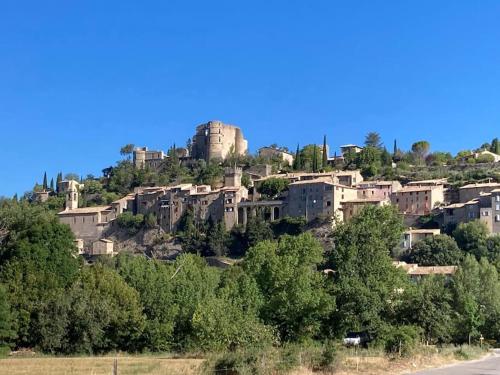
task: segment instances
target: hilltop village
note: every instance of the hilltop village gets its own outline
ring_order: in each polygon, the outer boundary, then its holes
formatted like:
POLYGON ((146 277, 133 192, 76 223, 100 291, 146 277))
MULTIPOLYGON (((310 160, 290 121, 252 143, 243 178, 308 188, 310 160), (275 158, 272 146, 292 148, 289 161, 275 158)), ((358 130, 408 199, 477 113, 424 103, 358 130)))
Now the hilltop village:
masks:
MULTIPOLYGON (((349 220, 368 205, 394 205, 403 217, 407 229, 401 241, 401 251, 411 249, 414 243, 426 237, 439 234, 462 223, 478 220, 483 221, 491 234, 500 233, 500 183, 491 181, 452 186, 446 178, 408 181, 404 183, 399 180, 364 179, 362 170, 345 168, 346 160, 363 154, 364 147, 353 144, 341 146, 339 155, 330 155, 325 136, 324 144, 313 147, 312 166, 308 172, 297 167, 299 154, 274 145, 258 149, 259 164, 246 166, 239 162, 248 152, 248 144, 240 128, 217 121, 211 121, 198 127, 187 148, 174 148, 167 153, 160 150, 150 150, 146 147, 133 147, 131 161, 135 169, 159 173, 167 162, 185 165, 201 160, 207 163, 224 164, 222 179, 211 184, 175 183, 163 186, 138 186, 131 192, 105 205, 82 206, 80 197, 85 185, 76 180, 63 180, 58 182, 58 189, 65 197, 65 208, 58 213, 60 221, 69 225, 77 240, 80 253, 91 255, 112 254, 118 250, 110 236, 116 229, 119 217, 125 214, 150 218, 151 225, 166 233, 176 234, 189 212, 196 224, 209 222, 221 223, 227 232, 236 227, 244 229, 250 219, 257 217, 266 222, 274 222, 287 218, 299 218, 307 224, 319 221, 330 225, 349 220)), ((498 164, 500 156, 488 150, 464 155, 465 159, 487 159, 487 163, 498 164)), ((37 193, 37 199, 46 201, 52 192, 44 190, 37 193)), ((394 160, 390 160, 390 167, 395 168, 394 160)), ((395 145, 393 158, 399 152, 395 145)))

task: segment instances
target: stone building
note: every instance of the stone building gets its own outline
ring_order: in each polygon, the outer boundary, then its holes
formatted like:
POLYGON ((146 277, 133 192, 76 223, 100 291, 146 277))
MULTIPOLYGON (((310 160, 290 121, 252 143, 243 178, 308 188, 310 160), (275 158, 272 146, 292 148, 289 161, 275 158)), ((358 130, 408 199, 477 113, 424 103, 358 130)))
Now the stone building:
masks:
POLYGON ((270 146, 268 147, 263 147, 258 150, 259 156, 263 158, 269 159, 276 158, 291 166, 293 165, 294 157, 294 155, 287 151, 280 148, 270 146))
POLYGON ((459 202, 465 203, 475 198, 479 197, 481 193, 489 193, 496 189, 500 189, 500 183, 493 183, 480 183, 470 184, 463 186, 459 188, 459 202))
POLYGON ((391 200, 392 204, 396 205, 401 213, 411 215, 425 215, 430 214, 433 209, 440 203, 444 203, 444 190, 443 185, 430 185, 428 186, 407 186, 391 194, 391 200))
POLYGON ((319 179, 298 181, 290 184, 287 200, 287 206, 286 211, 288 216, 295 217, 305 217, 307 221, 322 217, 336 217, 342 220, 343 216, 340 203, 357 198, 357 189, 332 182, 331 179, 325 178, 317 178, 319 179))
POLYGON ((135 167, 139 169, 143 169, 146 167, 148 167, 155 170, 159 168, 163 161, 167 157, 163 151, 158 151, 150 150, 146 147, 138 147, 133 149, 133 162, 135 167))
POLYGON ((97 255, 113 255, 114 251, 114 244, 112 240, 102 238, 92 244, 92 249, 90 253, 90 255, 96 256, 97 255))
POLYGON ((409 228, 403 233, 403 238, 401 244, 401 249, 406 250, 412 249, 413 245, 418 242, 428 237, 439 235, 441 233, 440 229, 419 229, 409 228))
POLYGON ((358 192, 358 199, 390 199, 392 193, 396 192, 402 188, 402 187, 399 181, 364 181, 366 182, 361 182, 356 185, 358 192))
POLYGON ((243 155, 247 153, 248 149, 248 141, 244 139, 243 134, 240 128, 232 125, 225 124, 219 121, 212 121, 198 126, 192 142, 192 157, 195 159, 203 159, 207 161, 214 159, 219 159, 224 160, 232 151, 237 155, 243 155))

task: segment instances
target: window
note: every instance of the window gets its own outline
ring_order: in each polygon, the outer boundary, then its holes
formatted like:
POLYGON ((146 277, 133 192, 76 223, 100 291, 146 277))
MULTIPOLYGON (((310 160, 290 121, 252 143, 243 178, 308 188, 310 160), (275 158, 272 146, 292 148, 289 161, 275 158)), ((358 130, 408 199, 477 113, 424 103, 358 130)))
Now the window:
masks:
POLYGON ((233 212, 234 211, 233 207, 228 207, 224 210, 227 212, 233 212))
POLYGON ((489 216, 489 212, 487 211, 483 211, 483 216, 489 216))
POLYGON ((500 215, 496 215, 495 220, 496 222, 500 222, 500 215))
POLYGON ((330 207, 331 205, 331 201, 327 201, 326 204, 327 207, 330 207))
POLYGON ((344 199, 344 194, 342 194, 341 199, 344 199))
POLYGON ((500 195, 496 195, 496 197, 495 197, 497 202, 500 202, 500 195))
POLYGON ((500 204, 496 204, 496 210, 499 211, 500 211, 500 204))

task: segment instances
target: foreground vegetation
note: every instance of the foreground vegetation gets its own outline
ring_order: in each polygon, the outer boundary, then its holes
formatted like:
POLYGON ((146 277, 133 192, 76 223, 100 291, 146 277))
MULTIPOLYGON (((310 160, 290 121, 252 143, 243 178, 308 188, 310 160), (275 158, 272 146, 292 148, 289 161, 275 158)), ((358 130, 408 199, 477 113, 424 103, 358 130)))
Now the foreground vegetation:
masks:
POLYGON ((411 356, 422 342, 439 345, 450 344, 477 343, 480 335, 494 343, 500 338, 500 284, 496 267, 488 259, 488 248, 475 249, 484 242, 473 241, 468 231, 466 243, 468 247, 453 278, 430 277, 413 284, 404 272, 392 266, 391 251, 399 242, 403 228, 399 215, 392 207, 368 207, 349 223, 339 224, 332 233, 334 246, 326 252, 309 232, 254 242, 241 263, 225 270, 209 267, 199 255, 183 253, 172 264, 124 254, 87 266, 75 254, 72 234, 67 226, 60 224, 54 214, 41 207, 8 200, 1 203, 0 213, 2 231, 0 250, 0 346, 7 348, 33 348, 38 352, 61 355, 88 354, 104 354, 115 351, 134 353, 160 352, 191 353, 227 353, 220 357, 225 365, 239 363, 242 352, 245 364, 265 353, 294 358, 297 348, 314 348, 315 366, 329 366, 334 362, 339 341, 349 331, 367 331, 372 338, 370 347, 398 357, 411 356), (334 272, 320 272, 332 268, 334 272))

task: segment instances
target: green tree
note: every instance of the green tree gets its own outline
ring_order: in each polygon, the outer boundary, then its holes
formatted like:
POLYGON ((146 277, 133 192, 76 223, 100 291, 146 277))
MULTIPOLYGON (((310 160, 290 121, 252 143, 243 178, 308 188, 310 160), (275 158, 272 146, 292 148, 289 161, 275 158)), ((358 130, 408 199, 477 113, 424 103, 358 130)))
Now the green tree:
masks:
POLYGON ((486 243, 489 232, 484 222, 477 220, 466 223, 460 223, 457 228, 453 232, 453 236, 457 243, 460 249, 475 256, 478 260, 482 257, 488 255, 487 245, 486 243))
POLYGON ((406 260, 411 263, 416 263, 423 266, 436 266, 459 265, 464 255, 457 245, 456 241, 452 238, 446 235, 437 235, 428 237, 416 243, 406 256, 406 260))
POLYGON ((210 217, 209 222, 208 231, 209 235, 205 238, 207 239, 206 250, 207 255, 224 256, 228 253, 229 234, 226 230, 225 224, 223 220, 216 222, 210 217))
POLYGON ((275 199, 280 194, 284 191, 288 190, 289 180, 282 178, 274 177, 265 180, 257 186, 257 191, 268 199, 275 199))
POLYGON ((407 296, 401 314, 400 320, 408 324, 413 324, 422 328, 424 337, 428 344, 441 343, 450 342, 453 325, 452 297, 450 291, 446 286, 446 280, 444 277, 431 275, 422 279, 418 284, 408 290, 407 296))
POLYGON ((430 147, 430 146, 429 142, 428 142, 424 140, 413 143, 411 149, 415 157, 415 162, 417 162, 422 163, 425 159, 429 151, 430 147))
POLYGON ((500 155, 500 143, 498 139, 499 138, 494 138, 491 143, 491 146, 490 151, 498 155, 500 155))
POLYGON ((338 224, 335 228, 333 234, 334 248, 328 253, 328 266, 335 270, 334 279, 335 292, 338 308, 332 315, 331 319, 334 331, 338 334, 342 334, 350 330, 361 330, 365 329, 375 334, 381 333, 386 325, 390 323, 390 318, 395 315, 401 305, 404 291, 408 286, 408 278, 403 272, 392 265, 391 250, 397 246, 403 233, 403 224, 397 210, 391 206, 380 207, 376 206, 367 206, 357 215, 348 222, 338 224))
POLYGON ((366 135, 365 140, 365 146, 380 149, 384 146, 381 140, 380 134, 376 132, 370 132, 366 135))
POLYGON ((115 271, 100 265, 96 265, 82 270, 79 278, 69 290, 69 295, 71 299, 71 304, 69 315, 68 337, 70 338, 66 350, 71 353, 104 353, 115 350, 137 351, 140 347, 140 343, 145 323, 138 294, 132 287, 128 286, 125 282, 115 271))
POLYGON ((120 154, 123 156, 127 156, 129 160, 130 159, 130 155, 133 153, 134 149, 134 145, 132 144, 127 144, 123 146, 122 146, 120 150, 120 154))
POLYGON ((320 333, 320 328, 323 321, 333 309, 335 305, 334 299, 327 291, 325 276, 316 270, 317 266, 322 262, 322 246, 308 233, 293 237, 285 235, 277 241, 264 241, 257 244, 248 251, 243 267, 248 274, 255 278, 264 297, 264 305, 261 310, 261 317, 265 323, 277 329, 281 338, 286 341, 312 338, 320 333))
POLYGON ((293 165, 293 169, 297 171, 298 170, 300 170, 302 166, 302 163, 300 155, 300 148, 298 144, 297 147, 294 159, 293 165))
POLYGON ((322 168, 323 170, 327 168, 328 164, 328 159, 327 146, 327 142, 326 135, 324 135, 323 145, 322 152, 322 168))
POLYGON ((479 329, 484 323, 484 309, 479 302, 478 297, 480 295, 482 286, 479 274, 479 265, 472 255, 467 255, 459 268, 453 278, 454 308, 456 312, 455 327, 454 333, 456 342, 471 342, 471 339, 479 335, 479 329))
POLYGON ((381 167, 382 166, 381 159, 382 151, 378 148, 370 146, 366 146, 359 154, 356 154, 356 162, 357 166, 361 169, 361 172, 364 177, 372 177, 380 173, 381 167))
POLYGON ((245 235, 246 242, 248 247, 253 246, 262 241, 272 239, 273 237, 273 233, 268 223, 264 221, 260 215, 259 215, 249 218, 246 226, 245 235))
POLYGON ((3 347, 9 347, 13 341, 16 337, 16 333, 14 329, 14 319, 8 299, 8 296, 4 287, 0 283, 0 354, 3 347))
POLYGON ((48 187, 47 174, 48 173, 44 172, 43 183, 43 190, 46 191, 48 190, 48 187))

